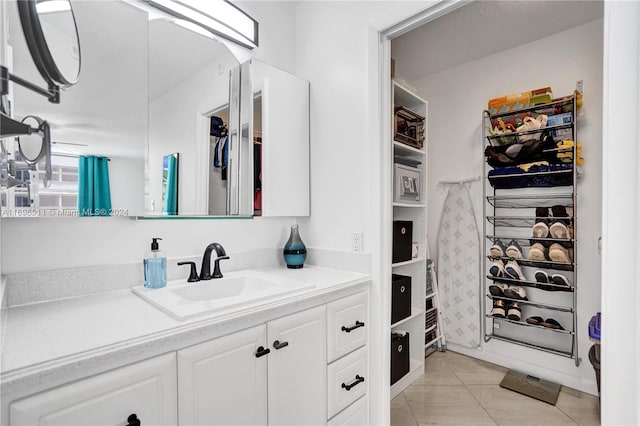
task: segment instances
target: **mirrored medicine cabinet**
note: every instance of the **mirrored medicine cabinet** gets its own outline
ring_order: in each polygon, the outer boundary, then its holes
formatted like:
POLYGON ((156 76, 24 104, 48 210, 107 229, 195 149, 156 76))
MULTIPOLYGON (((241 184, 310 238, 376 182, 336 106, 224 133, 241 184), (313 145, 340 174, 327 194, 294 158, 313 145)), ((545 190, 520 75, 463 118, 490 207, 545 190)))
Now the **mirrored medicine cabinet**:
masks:
MULTIPOLYGON (((46 186, 43 164, 16 173, 17 185, 0 187, 3 216, 24 217, 62 217, 79 215, 79 196, 87 183, 78 157, 103 159, 107 165, 106 180, 110 193, 109 215, 134 216, 147 219, 174 218, 211 218, 269 216, 305 216, 309 214, 309 82, 256 59, 240 64, 227 47, 207 33, 136 3, 121 1, 95 2, 72 1, 81 53, 81 71, 76 84, 61 92, 61 102, 56 104, 14 83, 6 97, 12 117, 17 120, 30 116, 45 117, 50 127, 51 149, 51 179, 46 186)), ((41 80, 22 31, 16 0, 5 1, 3 21, 7 29, 3 44, 9 68, 16 74, 35 81, 41 80)), ((8 159, 20 164, 19 138, 2 138, 3 175, 7 174, 8 159)))

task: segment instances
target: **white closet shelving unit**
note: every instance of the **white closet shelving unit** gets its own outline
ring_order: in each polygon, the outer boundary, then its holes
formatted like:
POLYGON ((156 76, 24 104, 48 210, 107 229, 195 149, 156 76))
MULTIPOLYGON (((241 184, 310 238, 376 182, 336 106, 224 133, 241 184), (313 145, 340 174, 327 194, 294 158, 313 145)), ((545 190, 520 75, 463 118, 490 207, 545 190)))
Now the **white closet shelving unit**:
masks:
MULTIPOLYGON (((397 395, 424 373, 424 366, 425 348, 437 344, 440 348, 440 326, 439 319, 436 327, 427 327, 426 323, 427 305, 432 306, 430 313, 438 306, 437 293, 437 286, 433 285, 427 295, 427 281, 433 282, 428 275, 433 271, 428 268, 427 233, 427 205, 426 196, 427 162, 426 137, 422 148, 416 148, 394 139, 393 133, 390 138, 394 156, 400 156, 421 162, 417 167, 420 172, 420 203, 398 202, 391 201, 393 208, 393 220, 404 220, 413 222, 413 241, 419 244, 418 256, 408 261, 392 263, 392 273, 411 277, 411 315, 391 325, 390 332, 399 331, 405 331, 409 333, 410 368, 408 373, 391 386, 391 399, 397 395), (437 331, 437 338, 431 333, 437 331), (430 337, 429 341, 425 341, 426 337, 430 337)), ((392 99, 394 107, 401 106, 423 117, 427 117, 428 111, 428 102, 394 80, 392 87, 392 99)), ((425 133, 427 120, 425 118, 425 133)))

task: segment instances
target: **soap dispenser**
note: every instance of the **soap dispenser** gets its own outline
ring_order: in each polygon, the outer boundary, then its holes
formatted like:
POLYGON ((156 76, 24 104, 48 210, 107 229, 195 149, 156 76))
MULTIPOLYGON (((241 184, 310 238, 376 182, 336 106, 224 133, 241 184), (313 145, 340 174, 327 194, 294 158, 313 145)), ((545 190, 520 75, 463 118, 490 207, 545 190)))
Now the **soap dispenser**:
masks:
POLYGON ((167 279, 166 264, 166 257, 162 251, 159 248, 158 240, 163 240, 160 238, 153 238, 150 251, 146 253, 144 260, 144 288, 156 289, 161 288, 166 286, 167 279))

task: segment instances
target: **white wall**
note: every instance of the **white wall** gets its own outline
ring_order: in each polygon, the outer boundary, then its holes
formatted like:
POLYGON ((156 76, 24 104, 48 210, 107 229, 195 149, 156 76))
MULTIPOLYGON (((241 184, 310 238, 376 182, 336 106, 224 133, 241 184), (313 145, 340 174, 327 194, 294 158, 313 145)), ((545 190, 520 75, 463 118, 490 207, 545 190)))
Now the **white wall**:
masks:
MULTIPOLYGON (((583 145, 583 156, 587 161, 582 168, 583 176, 578 185, 578 283, 578 325, 579 355, 584 362, 576 369, 571 360, 510 344, 493 340, 484 345, 484 357, 498 363, 511 366, 522 365, 528 372, 561 382, 565 385, 596 393, 594 370, 588 360, 588 350, 591 344, 588 340, 587 324, 591 316, 600 310, 600 284, 601 258, 597 251, 598 239, 601 235, 602 171, 601 163, 602 115, 602 19, 548 37, 428 76, 414 83, 421 95, 429 101, 428 153, 428 231, 431 253, 437 253, 437 237, 442 208, 447 193, 437 190, 438 180, 458 180, 482 175, 483 152, 485 144, 482 139, 481 114, 489 99, 503 95, 551 85, 555 96, 571 94, 575 88, 576 80, 584 80, 584 107, 578 118, 578 139, 583 145)), ((480 234, 482 233, 483 215, 482 182, 474 182, 470 188, 480 234)), ((397 64, 398 71, 402 74, 402 64, 397 64)))
POLYGON ((285 1, 241 1, 231 1, 259 22, 259 46, 251 52, 251 56, 293 73, 295 66, 296 26, 295 22, 296 18, 297 2, 285 1))
POLYGON ((300 3, 297 16, 296 74, 310 81, 311 141, 311 217, 298 221, 313 246, 346 251, 351 251, 351 235, 355 232, 364 232, 364 252, 371 249, 368 238, 379 232, 378 226, 370 221, 372 208, 379 208, 371 204, 370 157, 372 150, 379 150, 377 129, 368 123, 371 98, 378 95, 370 91, 368 46, 370 42, 368 30, 377 29, 386 19, 392 24, 427 7, 431 2, 311 2, 300 3))
MULTIPOLYGON (((1 269, 3 274, 91 265, 99 265, 140 261, 149 246, 150 238, 156 236, 164 237, 163 246, 169 257, 199 256, 209 242, 216 241, 224 245, 230 255, 235 252, 259 248, 281 248, 288 238, 289 225, 296 220, 292 218, 241 220, 220 220, 138 221, 128 218, 56 218, 27 220, 13 219, 2 219, 1 251, 2 255, 1 269)), ((294 20, 296 4, 287 2, 238 2, 239 6, 256 19, 260 24, 261 45, 255 52, 257 57, 278 67, 292 69, 294 64, 295 26, 294 20)))

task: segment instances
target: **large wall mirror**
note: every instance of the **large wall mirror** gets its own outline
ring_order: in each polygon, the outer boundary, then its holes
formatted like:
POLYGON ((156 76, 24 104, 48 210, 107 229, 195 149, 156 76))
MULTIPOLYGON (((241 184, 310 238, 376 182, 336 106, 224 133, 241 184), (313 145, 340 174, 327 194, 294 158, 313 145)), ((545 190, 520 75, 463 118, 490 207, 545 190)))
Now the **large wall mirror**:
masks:
MULTIPOLYGON (((200 216, 221 217, 286 216, 308 215, 309 83, 270 65, 253 60, 241 65, 225 45, 215 40, 206 32, 150 8, 141 1, 72 1, 82 53, 82 71, 76 85, 63 93, 61 104, 52 104, 42 97, 14 84, 10 96, 13 117, 17 120, 33 115, 46 118, 51 128, 52 180, 46 187, 40 168, 19 174, 26 184, 0 188, 3 214, 7 216, 75 216, 79 214, 87 170, 98 171, 95 183, 104 187, 106 178, 110 195, 107 214, 157 218, 200 216)), ((5 1, 9 37, 7 41, 11 69, 23 77, 36 79, 38 74, 23 36, 15 0, 5 1)), ((3 156, 20 158, 14 138, 2 138, 3 156)))

